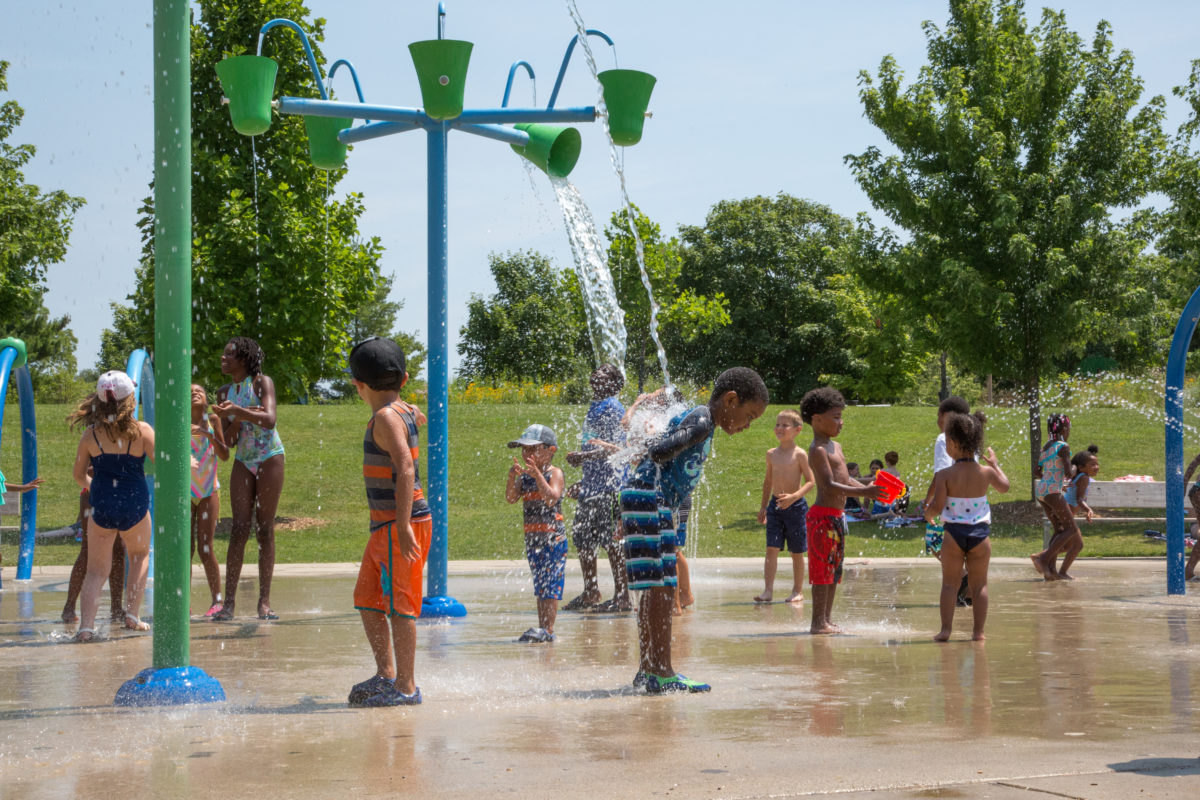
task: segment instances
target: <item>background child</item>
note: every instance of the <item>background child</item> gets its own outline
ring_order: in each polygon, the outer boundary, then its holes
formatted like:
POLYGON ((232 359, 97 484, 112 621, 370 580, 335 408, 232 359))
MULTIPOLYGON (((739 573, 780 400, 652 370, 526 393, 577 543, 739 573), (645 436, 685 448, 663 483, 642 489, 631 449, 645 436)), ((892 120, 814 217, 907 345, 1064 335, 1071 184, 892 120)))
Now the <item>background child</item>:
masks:
MULTIPOLYGON (((1197 521, 1191 525, 1191 530, 1196 543, 1194 544, 1185 568, 1185 579, 1189 581, 1200 580, 1195 573, 1197 565, 1200 561, 1200 479, 1188 486, 1187 497, 1191 505, 1197 521)), ((1185 472, 1184 483, 1188 484, 1200 463, 1200 453, 1190 462, 1185 472)))
POLYGON ((897 478, 901 477, 897 467, 899 458, 899 453, 893 450, 885 453, 883 471, 887 472, 897 478))
POLYGON ((112 568, 113 539, 118 536, 124 540, 129 560, 129 572, 125 587, 124 628, 143 632, 150 627, 137 616, 146 582, 151 532, 149 509, 149 492, 144 473, 144 458, 154 459, 154 432, 150 425, 133 417, 136 409, 133 381, 123 372, 111 371, 100 375, 95 396, 86 402, 94 403, 98 421, 83 432, 76 454, 72 475, 81 488, 89 489, 93 512, 88 527, 89 549, 87 570, 81 594, 81 618, 75 641, 88 643, 95 638, 94 627, 100 591, 112 568))
POLYGON ((771 602, 779 554, 786 543, 793 565, 793 589, 786 602, 793 603, 803 602, 804 559, 807 548, 805 521, 808 505, 804 496, 815 484, 807 453, 795 444, 795 438, 801 432, 803 425, 800 413, 788 408, 777 415, 774 432, 780 446, 767 450, 766 471, 762 491, 762 502, 758 515, 758 523, 766 525, 766 553, 764 561, 764 591, 754 598, 755 602, 771 602))
POLYGON ((554 641, 554 627, 558 605, 563 591, 567 546, 561 506, 565 483, 562 471, 551 464, 557 445, 556 433, 547 426, 535 424, 528 427, 519 439, 507 443, 510 448, 521 447, 521 461, 514 457, 507 477, 505 497, 510 504, 523 500, 524 533, 527 559, 532 573, 540 627, 527 629, 519 638, 520 642, 542 643, 554 641))
POLYGON ((673 416, 662 434, 647 441, 644 452, 621 494, 628 586, 643 593, 638 607, 639 667, 633 685, 644 685, 649 694, 680 691, 709 692, 711 685, 688 679, 676 671, 671 658, 672 613, 676 583, 675 524, 673 513, 698 485, 717 426, 731 435, 746 429, 765 410, 769 394, 760 376, 751 369, 738 367, 726 371, 716 378, 709 402, 673 416))
MULTIPOLYGON (((5 505, 4 495, 5 491, 10 491, 19 494, 34 490, 40 486, 45 481, 40 477, 36 478, 28 484, 10 483, 6 483, 5 475, 0 470, 0 505, 5 505)), ((0 555, 0 563, 2 563, 2 555, 0 555)))
POLYGON ((233 337, 221 354, 221 371, 234 381, 218 389, 218 402, 214 409, 223 420, 223 438, 230 445, 236 443, 235 461, 230 476, 230 494, 232 526, 227 554, 225 594, 221 610, 213 615, 212 620, 225 621, 234 619, 236 595, 246 546, 253 525, 258 546, 259 596, 256 615, 262 620, 278 620, 270 605, 270 591, 275 561, 275 515, 283 485, 285 459, 283 446, 276 428, 276 398, 273 380, 262 372, 263 352, 255 340, 245 337, 233 337))
MULTIPOLYGON (((91 515, 90 492, 85 488, 80 490, 80 534, 81 548, 70 574, 67 593, 61 617, 62 622, 69 624, 79 621, 76 606, 86 575, 89 556, 88 547, 87 528, 91 515)), ((110 608, 110 619, 116 623, 124 619, 123 597, 126 563, 126 553, 123 539, 119 536, 113 538, 111 566, 109 576, 110 608)), ((93 425, 100 421, 95 393, 89 395, 65 418, 71 430, 93 425)), ((89 477, 92 471, 89 465, 88 471, 89 477)))
POLYGON ((1057 553, 1069 549, 1082 548, 1082 539, 1063 494, 1066 482, 1074 477, 1074 466, 1071 461, 1070 449, 1067 445, 1071 429, 1070 419, 1064 414, 1051 414, 1047 420, 1047 431, 1050 438, 1043 447, 1035 473, 1035 495, 1055 533, 1046 549, 1031 556, 1034 568, 1040 572, 1047 582, 1063 578, 1056 568, 1057 553))
MULTIPOLYGON (((1073 518, 1081 509, 1085 512, 1087 522, 1091 522, 1094 517, 1093 509, 1085 503, 1089 484, 1099 471, 1098 447, 1093 444, 1071 458, 1076 475, 1069 482, 1064 493, 1064 499, 1070 509, 1073 518)), ((1071 580, 1068 570, 1083 548, 1082 532, 1075 523, 1076 539, 1068 543, 1062 563, 1058 570, 1058 577, 1071 580)))
POLYGON ((941 555, 943 577, 939 606, 942 626, 934 641, 945 642, 950 638, 958 590, 964 563, 967 571, 972 599, 973 627, 972 640, 982 641, 988 609, 987 577, 991 548, 989 539, 991 515, 987 495, 989 486, 1006 493, 1010 483, 998 464, 994 452, 989 448, 982 465, 975 460, 983 441, 983 424, 980 418, 952 412, 945 421, 944 429, 948 455, 954 459, 951 466, 935 473, 929 492, 933 499, 925 507, 926 520, 932 521, 940 515, 945 533, 941 555))
POLYGON ((808 454, 817 489, 816 502, 807 512, 806 527, 809 538, 809 576, 812 587, 812 634, 827 634, 843 632, 830 620, 837 584, 841 582, 846 530, 844 512, 847 497, 866 497, 873 501, 882 493, 878 486, 865 486, 851 478, 840 446, 834 439, 843 430, 842 413, 846 403, 843 396, 833 387, 822 387, 810 391, 802 398, 801 419, 812 427, 814 437, 808 454))
POLYGON ((398 393, 407 379, 405 353, 390 339, 373 337, 357 344, 348 358, 357 394, 373 410, 363 440, 363 472, 370 517, 370 531, 354 592, 354 605, 358 610, 376 663, 377 674, 351 688, 348 705, 359 707, 386 707, 421 704, 422 696, 415 679, 416 621, 422 610, 422 574, 431 544, 432 526, 431 512, 422 491, 417 467, 418 435, 417 419, 408 406, 398 401, 398 393))
POLYGON ((229 451, 222 436, 220 423, 216 414, 208 414, 208 397, 203 387, 193 384, 191 388, 191 457, 192 461, 191 480, 191 546, 193 556, 198 546, 211 598, 210 607, 204 616, 211 617, 221 610, 220 578, 219 567, 214 550, 215 531, 220 512, 219 491, 220 486, 217 476, 217 459, 228 461, 229 451))
POLYGON ((626 412, 617 395, 624 385, 624 376, 616 366, 605 363, 592 373, 590 380, 593 397, 585 417, 580 450, 567 454, 567 462, 574 467, 582 467, 583 476, 579 485, 578 502, 572 532, 583 578, 583 591, 564 606, 564 610, 575 611, 594 607, 599 611, 631 611, 632 607, 624 581, 624 566, 621 560, 618 499, 621 476, 608 460, 610 455, 624 445, 626 437, 622 422, 626 412), (603 604, 598 583, 597 549, 602 547, 607 551, 614 582, 614 595, 611 601, 603 604))

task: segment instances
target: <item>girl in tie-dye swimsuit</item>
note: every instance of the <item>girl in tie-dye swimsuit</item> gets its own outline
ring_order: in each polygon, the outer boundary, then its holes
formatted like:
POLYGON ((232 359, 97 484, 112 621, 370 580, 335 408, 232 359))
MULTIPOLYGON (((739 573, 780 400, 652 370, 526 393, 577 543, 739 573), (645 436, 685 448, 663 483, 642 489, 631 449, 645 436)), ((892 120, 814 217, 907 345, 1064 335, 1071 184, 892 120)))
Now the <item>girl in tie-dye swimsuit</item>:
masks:
POLYGON ((1044 447, 1039 459, 1035 494, 1053 530, 1053 536, 1045 550, 1030 556, 1034 567, 1048 581, 1064 579, 1070 580, 1071 576, 1056 568, 1057 555, 1065 552, 1064 564, 1068 567, 1083 547, 1082 537, 1063 493, 1068 480, 1074 477, 1075 469, 1071 461, 1071 453, 1067 443, 1071 430, 1070 419, 1064 414, 1051 414, 1047 420, 1047 431, 1050 438, 1044 447))
POLYGON ((275 558, 275 515, 284 481, 284 449, 276 429, 276 398, 272 379, 262 373, 263 352, 257 342, 246 337, 234 337, 226 346, 221 357, 221 371, 232 378, 232 382, 218 390, 218 403, 214 408, 221 421, 225 442, 238 444, 230 480, 230 495, 233 521, 227 557, 224 604, 213 616, 214 621, 232 620, 235 612, 235 598, 247 541, 254 521, 259 552, 258 565, 260 582, 257 617, 264 620, 278 619, 270 605, 270 588, 275 558))

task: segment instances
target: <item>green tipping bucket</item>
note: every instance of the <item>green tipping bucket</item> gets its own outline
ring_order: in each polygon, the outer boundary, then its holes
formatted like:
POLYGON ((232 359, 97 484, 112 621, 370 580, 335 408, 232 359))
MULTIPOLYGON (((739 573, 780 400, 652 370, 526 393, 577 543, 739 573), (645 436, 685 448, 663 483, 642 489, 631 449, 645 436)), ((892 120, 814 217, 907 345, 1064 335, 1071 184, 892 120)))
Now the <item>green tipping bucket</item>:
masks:
POLYGON ((511 145, 513 150, 537 166, 551 176, 565 178, 573 170, 581 151, 581 137, 577 129, 572 127, 530 123, 520 123, 513 127, 529 134, 529 143, 524 146, 511 145))
POLYGON ((16 349, 16 356, 12 366, 14 369, 19 368, 25 365, 27 361, 27 355, 26 346, 22 339, 12 337, 8 337, 0 340, 0 352, 9 347, 16 349))
POLYGON ((235 130, 241 134, 253 136, 266 132, 271 125, 271 104, 278 64, 268 57, 244 55, 222 59, 215 67, 224 93, 228 99, 231 118, 235 130))
POLYGON ((415 42, 408 46, 418 75, 425 113, 434 119, 442 120, 457 118, 462 112, 466 76, 473 44, 465 41, 439 39, 415 42))
POLYGON ((634 70, 614 69, 599 73, 598 78, 603 87, 604 100, 608 110, 610 132, 614 143, 621 146, 636 145, 642 137, 645 115, 656 78, 648 73, 634 70))
POLYGON ((341 118, 304 116, 304 122, 308 139, 310 159, 318 169, 329 170, 337 169, 343 166, 346 160, 347 146, 338 140, 338 132, 351 126, 353 121, 351 118, 341 118))

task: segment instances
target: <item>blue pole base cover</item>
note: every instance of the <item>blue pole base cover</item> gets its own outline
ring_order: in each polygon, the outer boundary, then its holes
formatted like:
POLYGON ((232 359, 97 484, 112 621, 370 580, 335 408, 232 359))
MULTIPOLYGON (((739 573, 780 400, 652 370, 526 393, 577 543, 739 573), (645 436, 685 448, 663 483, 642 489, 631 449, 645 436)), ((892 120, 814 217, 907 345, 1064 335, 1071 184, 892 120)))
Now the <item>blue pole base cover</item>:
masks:
POLYGON ((446 617, 465 617, 467 612, 464 606, 455 599, 447 596, 423 597, 421 618, 446 617))
POLYGON ((198 667, 188 666, 175 668, 148 668, 142 671, 133 679, 125 682, 118 691, 114 702, 116 706, 144 707, 149 706, 180 705, 226 701, 226 696, 220 683, 198 667))

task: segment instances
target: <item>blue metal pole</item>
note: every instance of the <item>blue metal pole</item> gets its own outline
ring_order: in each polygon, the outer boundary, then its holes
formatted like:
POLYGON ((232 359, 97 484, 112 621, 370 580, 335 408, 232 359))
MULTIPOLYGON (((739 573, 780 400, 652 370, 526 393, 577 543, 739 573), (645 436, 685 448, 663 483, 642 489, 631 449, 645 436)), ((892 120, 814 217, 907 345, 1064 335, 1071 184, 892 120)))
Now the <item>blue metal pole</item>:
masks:
POLYGON ((427 397, 428 409, 428 468, 429 498, 432 514, 432 541, 427 561, 427 587, 422 616, 463 616, 467 611, 455 600, 447 596, 448 540, 448 347, 448 245, 447 123, 432 122, 427 125, 427 169, 428 329, 429 364, 427 397))
MULTIPOLYGON (((16 370, 16 375, 19 398, 22 433, 22 481, 28 483, 38 477, 38 460, 36 426, 33 386, 27 364, 16 370)), ((38 489, 22 494, 21 501, 19 552, 18 558, 17 581, 31 581, 36 530, 38 489)))
POLYGON ((1196 289, 1187 303, 1176 326, 1169 352, 1166 377, 1165 398, 1166 428, 1165 437, 1167 540, 1167 585, 1169 595, 1181 595, 1186 593, 1184 543, 1185 533, 1183 457, 1183 391, 1187 352, 1200 317, 1200 289, 1196 289))

